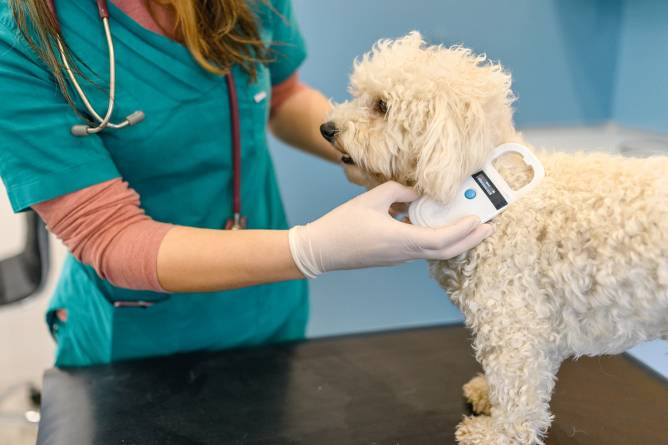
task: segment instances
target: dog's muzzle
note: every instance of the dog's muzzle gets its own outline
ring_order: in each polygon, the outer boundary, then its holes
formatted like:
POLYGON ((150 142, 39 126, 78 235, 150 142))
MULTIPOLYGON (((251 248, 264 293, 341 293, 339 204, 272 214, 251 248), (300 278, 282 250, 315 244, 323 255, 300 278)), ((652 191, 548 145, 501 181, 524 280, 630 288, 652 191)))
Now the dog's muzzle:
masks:
POLYGON ((335 123, 330 121, 323 123, 320 127, 320 131, 322 135, 328 142, 333 143, 338 132, 335 123))
MULTIPOLYGON (((320 133, 329 143, 334 145, 338 151, 343 151, 333 143, 336 140, 336 136, 339 132, 339 130, 334 122, 330 121, 326 122, 320 126, 320 133)), ((343 156, 341 156, 341 161, 345 164, 352 165, 356 163, 347 153, 343 153, 343 156)))
MULTIPOLYGON (((336 127, 335 122, 330 121, 323 123, 320 127, 320 131, 322 136, 329 142, 333 144, 337 135, 339 131, 336 127)), ((343 153, 341 160, 344 163, 350 165, 354 165, 354 161, 347 153, 343 153)))

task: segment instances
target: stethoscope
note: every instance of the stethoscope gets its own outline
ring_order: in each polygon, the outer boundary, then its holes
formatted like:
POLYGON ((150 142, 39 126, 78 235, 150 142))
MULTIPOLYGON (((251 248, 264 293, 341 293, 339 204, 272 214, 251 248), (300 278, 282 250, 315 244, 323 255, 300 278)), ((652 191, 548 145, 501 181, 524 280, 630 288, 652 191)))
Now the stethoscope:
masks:
MULTIPOLYGON (((110 28, 108 4, 107 0, 96 0, 99 16, 103 24, 109 57, 109 90, 107 110, 103 118, 91 104, 76 77, 67 58, 62 40, 59 36, 56 42, 65 71, 75 90, 89 114, 95 121, 91 123, 78 124, 71 127, 71 132, 73 136, 81 137, 99 133, 106 129, 121 129, 125 127, 135 125, 143 121, 145 116, 143 111, 139 110, 132 113, 119 123, 112 122, 111 118, 115 104, 115 91, 116 87, 114 46, 110 28)), ((225 229, 241 229, 246 227, 246 218, 241 215, 241 196, 240 192, 241 176, 241 150, 239 108, 234 79, 231 71, 225 76, 229 100, 229 107, 232 135, 233 193, 233 217, 226 222, 225 229)), ((60 26, 57 16, 54 0, 46 0, 54 18, 57 30, 60 37, 60 26)))

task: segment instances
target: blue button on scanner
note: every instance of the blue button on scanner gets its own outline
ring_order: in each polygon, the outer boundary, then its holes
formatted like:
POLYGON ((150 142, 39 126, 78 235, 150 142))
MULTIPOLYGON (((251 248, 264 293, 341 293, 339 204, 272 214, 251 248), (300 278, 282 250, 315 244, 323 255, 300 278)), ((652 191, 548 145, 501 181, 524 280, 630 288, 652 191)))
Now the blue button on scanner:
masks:
POLYGON ((476 196, 476 191, 473 189, 467 189, 464 194, 464 196, 468 199, 474 199, 476 196))

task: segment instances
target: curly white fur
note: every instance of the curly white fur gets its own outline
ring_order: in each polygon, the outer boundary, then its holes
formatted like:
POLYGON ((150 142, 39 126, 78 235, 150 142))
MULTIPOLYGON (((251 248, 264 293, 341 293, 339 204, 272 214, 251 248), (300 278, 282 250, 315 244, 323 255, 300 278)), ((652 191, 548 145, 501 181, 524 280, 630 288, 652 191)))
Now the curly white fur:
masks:
MULTIPOLYGON (((449 261, 432 262, 430 271, 465 315, 467 324, 473 331, 476 356, 484 368, 486 382, 479 377, 466 387, 467 393, 486 415, 466 418, 459 426, 455 436, 462 445, 541 444, 551 421, 549 402, 560 363, 567 357, 619 353, 643 341, 668 337, 668 157, 637 159, 598 153, 567 154, 534 149, 546 169, 546 177, 533 193, 514 204, 494 220, 496 234, 471 251, 449 261), (487 388, 491 411, 483 400, 487 388)), ((418 191, 447 203, 463 179, 480 168, 492 149, 502 143, 523 140, 512 124, 511 76, 499 66, 461 47, 426 46, 417 32, 396 41, 380 40, 369 53, 356 61, 351 79, 352 100, 336 106, 330 117, 338 129, 335 146, 347 154, 376 182, 392 179, 415 187, 418 191)), ((530 177, 524 165, 509 157, 497 165, 512 183, 518 184, 530 177)))

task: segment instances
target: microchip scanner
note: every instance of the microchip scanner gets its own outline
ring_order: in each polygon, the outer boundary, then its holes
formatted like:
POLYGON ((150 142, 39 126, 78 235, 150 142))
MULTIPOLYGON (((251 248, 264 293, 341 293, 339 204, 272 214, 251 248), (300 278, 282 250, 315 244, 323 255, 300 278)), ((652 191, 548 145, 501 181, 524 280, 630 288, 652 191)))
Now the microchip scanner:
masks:
POLYGON ((453 200, 446 205, 424 196, 413 202, 409 208, 409 218, 413 224, 434 228, 452 223, 456 220, 468 215, 477 215, 483 223, 490 221, 510 205, 535 188, 545 175, 544 169, 541 163, 527 147, 516 143, 506 143, 495 148, 482 169, 470 176, 464 181, 453 200), (516 153, 522 156, 524 162, 533 169, 533 177, 530 182, 518 190, 513 190, 493 165, 493 161, 506 153, 516 153))

